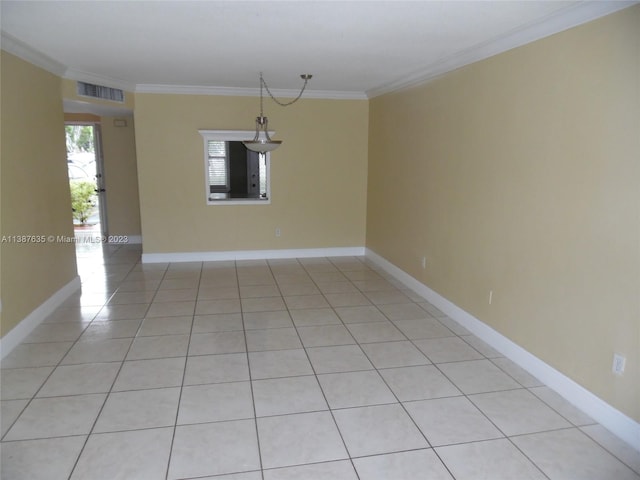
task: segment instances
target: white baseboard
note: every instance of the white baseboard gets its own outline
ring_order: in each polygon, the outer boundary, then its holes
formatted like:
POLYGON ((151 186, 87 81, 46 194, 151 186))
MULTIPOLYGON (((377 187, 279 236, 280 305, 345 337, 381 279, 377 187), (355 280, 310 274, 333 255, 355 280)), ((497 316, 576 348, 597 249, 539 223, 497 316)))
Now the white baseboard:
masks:
POLYGON ((191 252, 157 253, 142 254, 142 263, 164 263, 210 261, 235 260, 277 259, 296 258, 327 257, 350 256, 363 256, 365 253, 365 247, 339 247, 335 248, 299 249, 263 250, 233 251, 191 252))
POLYGON ((640 424, 604 401, 571 379, 524 349, 481 321, 426 286, 373 251, 366 249, 366 257, 382 269, 394 277, 465 328, 495 349, 527 371, 579 409, 636 449, 640 451, 640 424))
POLYGON ((49 315, 59 306, 74 293, 81 288, 81 280, 79 276, 76 277, 56 292, 20 322, 11 330, 0 339, 0 358, 4 358, 21 342, 49 315))

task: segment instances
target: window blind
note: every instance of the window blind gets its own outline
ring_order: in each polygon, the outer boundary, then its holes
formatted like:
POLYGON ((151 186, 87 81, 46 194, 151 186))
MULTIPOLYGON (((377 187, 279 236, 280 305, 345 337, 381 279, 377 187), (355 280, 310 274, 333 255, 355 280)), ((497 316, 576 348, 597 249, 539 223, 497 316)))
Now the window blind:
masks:
POLYGON ((223 141, 214 141, 212 140, 208 142, 208 170, 210 191, 213 192, 228 191, 228 163, 227 142, 223 141))

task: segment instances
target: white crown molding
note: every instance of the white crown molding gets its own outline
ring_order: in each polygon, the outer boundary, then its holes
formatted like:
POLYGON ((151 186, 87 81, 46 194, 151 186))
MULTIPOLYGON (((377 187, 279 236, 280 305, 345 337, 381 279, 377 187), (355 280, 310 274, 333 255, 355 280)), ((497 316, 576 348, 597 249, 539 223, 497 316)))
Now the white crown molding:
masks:
POLYGON ((371 89, 366 92, 368 99, 396 91, 424 84, 440 76, 456 69, 549 36, 626 8, 638 3, 638 1, 585 1, 558 11, 550 15, 512 31, 443 59, 425 68, 404 77, 396 81, 371 89))
MULTIPOLYGON (((170 94, 199 95, 226 96, 245 96, 260 97, 260 88, 245 88, 187 85, 140 84, 135 87, 135 93, 170 94)), ((302 98, 323 99, 350 100, 364 100, 368 99, 367 95, 363 92, 336 91, 310 90, 306 89, 302 98)), ((283 89, 270 89, 274 96, 285 98, 296 98, 300 90, 283 89)))
POLYGON ((22 59, 56 75, 62 76, 66 70, 66 66, 49 57, 34 49, 28 45, 14 37, 4 32, 0 32, 0 44, 2 49, 22 59))

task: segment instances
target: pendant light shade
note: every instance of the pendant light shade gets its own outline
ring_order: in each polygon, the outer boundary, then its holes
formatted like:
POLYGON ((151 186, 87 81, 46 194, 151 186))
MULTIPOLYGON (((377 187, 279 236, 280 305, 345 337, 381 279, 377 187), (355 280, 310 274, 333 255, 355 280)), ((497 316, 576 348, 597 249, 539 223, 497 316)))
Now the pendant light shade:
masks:
POLYGON ((256 118, 256 134, 253 140, 243 142, 246 147, 250 150, 263 153, 271 151, 277 148, 283 141, 275 141, 270 138, 268 130, 268 117, 260 116, 256 118))
POLYGON ((300 99, 305 89, 308 82, 313 76, 309 74, 304 74, 300 76, 304 81, 304 85, 296 98, 289 102, 285 103, 279 101, 272 95, 265 81, 261 71, 260 76, 260 114, 256 119, 256 132, 253 140, 243 142, 247 149, 258 152, 263 153, 272 151, 281 145, 282 141, 274 140, 271 139, 268 131, 268 119, 263 113, 263 87, 274 101, 281 106, 288 106, 300 99))

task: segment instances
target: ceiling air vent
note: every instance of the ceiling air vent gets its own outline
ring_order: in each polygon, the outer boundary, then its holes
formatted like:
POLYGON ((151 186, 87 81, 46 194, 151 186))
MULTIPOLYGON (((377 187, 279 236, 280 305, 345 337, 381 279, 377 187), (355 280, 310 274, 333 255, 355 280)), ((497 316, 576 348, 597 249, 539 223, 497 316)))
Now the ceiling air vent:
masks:
POLYGON ((85 96, 124 103, 124 91, 119 89, 77 81, 77 91, 78 95, 85 96))

